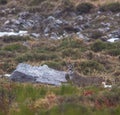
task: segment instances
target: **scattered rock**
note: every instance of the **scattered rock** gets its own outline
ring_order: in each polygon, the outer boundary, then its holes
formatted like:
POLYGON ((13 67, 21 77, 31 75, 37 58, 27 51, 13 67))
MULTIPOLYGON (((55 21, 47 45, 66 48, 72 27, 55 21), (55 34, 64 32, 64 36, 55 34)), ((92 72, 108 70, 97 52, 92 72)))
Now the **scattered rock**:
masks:
MULTIPOLYGON (((80 38, 85 39, 83 40, 93 39, 91 36, 92 32, 95 31, 103 33, 100 37, 99 35, 99 39, 105 40, 107 40, 113 38, 120 38, 119 22, 120 14, 120 13, 110 13, 108 12, 104 13, 99 11, 91 13, 92 14, 80 14, 82 15, 76 14, 77 13, 73 10, 70 10, 66 12, 66 9, 64 13, 61 9, 56 9, 56 11, 47 15, 44 15, 37 11, 33 13, 34 12, 27 11, 19 12, 17 16, 14 16, 14 14, 11 14, 11 15, 7 17, 2 16, 0 20, 1 21, 0 26, 0 31, 3 32, 14 32, 14 33, 21 30, 28 31, 32 37, 37 38, 45 37, 46 38, 56 39, 60 39, 67 36, 71 36, 71 34, 75 34, 80 38), (106 39, 107 38, 104 39, 104 35, 105 36, 109 37, 106 39), (85 34, 80 34, 83 33, 85 34)), ((2 11, 4 14, 8 14, 9 11, 15 11, 17 10, 13 8, 9 8, 7 9, 3 9, 0 11, 0 15, 2 11)))

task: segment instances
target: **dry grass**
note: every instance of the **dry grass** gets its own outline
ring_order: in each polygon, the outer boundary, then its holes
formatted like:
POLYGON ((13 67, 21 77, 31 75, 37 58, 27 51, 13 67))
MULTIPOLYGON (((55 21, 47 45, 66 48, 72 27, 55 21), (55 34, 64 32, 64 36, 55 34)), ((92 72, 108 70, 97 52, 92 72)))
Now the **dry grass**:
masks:
POLYGON ((72 1, 76 4, 80 3, 81 2, 90 2, 96 5, 97 6, 98 5, 107 4, 113 2, 120 2, 120 0, 70 0, 72 1))
MULTIPOLYGON (((88 2, 92 3, 97 6, 104 4, 107 4, 113 2, 120 2, 120 0, 67 0, 75 4, 75 5, 79 5, 77 4, 84 2, 88 2)), ((13 1, 9 0, 8 1, 8 6, 21 6, 19 5, 24 6, 25 4, 25 6, 32 3, 29 3, 34 0, 18 0, 20 1, 16 0, 11 0, 13 1)), ((55 8, 56 10, 56 7, 61 6, 59 5, 63 3, 63 1, 61 0, 44 0, 46 1, 42 0, 41 0, 42 2, 41 1, 42 4, 47 3, 51 3, 55 8)), ((37 4, 38 7, 40 4, 37 4)))

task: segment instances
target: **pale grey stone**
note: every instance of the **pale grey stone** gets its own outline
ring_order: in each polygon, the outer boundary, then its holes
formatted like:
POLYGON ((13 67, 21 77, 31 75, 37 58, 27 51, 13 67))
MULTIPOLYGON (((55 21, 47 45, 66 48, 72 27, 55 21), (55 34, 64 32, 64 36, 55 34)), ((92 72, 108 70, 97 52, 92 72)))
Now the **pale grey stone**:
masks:
POLYGON ((12 73, 10 78, 15 81, 21 81, 19 82, 24 81, 22 82, 26 81, 24 82, 28 81, 37 82, 41 83, 54 85, 58 86, 62 84, 61 83, 67 82, 66 77, 65 79, 66 73, 67 72, 61 71, 60 71, 50 68, 46 65, 40 66, 32 66, 24 63, 20 63, 22 64, 19 64, 14 72, 12 73))

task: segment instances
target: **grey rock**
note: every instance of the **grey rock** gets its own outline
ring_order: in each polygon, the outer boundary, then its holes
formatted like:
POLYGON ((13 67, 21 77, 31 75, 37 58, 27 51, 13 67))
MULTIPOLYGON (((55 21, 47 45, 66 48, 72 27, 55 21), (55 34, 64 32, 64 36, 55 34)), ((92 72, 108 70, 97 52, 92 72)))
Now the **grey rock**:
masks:
POLYGON ((66 72, 62 71, 60 71, 50 68, 46 65, 40 66, 33 66, 23 63, 22 63, 18 65, 16 69, 11 75, 10 79, 15 81, 24 82, 29 81, 41 83, 54 85, 58 86, 62 84, 60 83, 67 82, 66 77, 65 79, 66 72))
POLYGON ((76 21, 83 21, 84 17, 80 15, 76 17, 76 21))
POLYGON ((82 32, 77 32, 77 35, 79 38, 84 40, 87 41, 89 40, 89 38, 81 33, 82 32))
POLYGON ((35 33, 31 33, 31 36, 37 38, 41 37, 40 36, 40 34, 35 33))
POLYGON ((13 19, 11 21, 13 24, 20 25, 21 23, 19 20, 13 19))
POLYGON ((63 22, 61 20, 57 19, 56 22, 56 24, 63 24, 63 22))
POLYGON ((6 20, 8 21, 5 21, 4 25, 6 25, 10 24, 10 20, 6 20))
POLYGON ((17 15, 22 18, 23 18, 23 19, 28 17, 29 15, 30 17, 30 13, 28 12, 22 12, 17 15))
POLYGON ((117 13, 116 16, 119 17, 120 17, 120 13, 117 13))
POLYGON ((50 28, 48 27, 46 27, 44 31, 44 35, 45 34, 50 32, 50 28))
POLYGON ((17 32, 0 32, 0 37, 7 36, 27 36, 28 34, 28 32, 26 31, 21 31, 17 32))
POLYGON ((106 41, 113 43, 120 40, 119 38, 111 38, 106 41))
POLYGON ((35 80, 33 76, 24 74, 24 73, 17 71, 15 71, 12 75, 10 79, 17 82, 33 82, 35 80))
POLYGON ((53 39, 57 39, 58 37, 56 33, 52 32, 50 38, 53 39))

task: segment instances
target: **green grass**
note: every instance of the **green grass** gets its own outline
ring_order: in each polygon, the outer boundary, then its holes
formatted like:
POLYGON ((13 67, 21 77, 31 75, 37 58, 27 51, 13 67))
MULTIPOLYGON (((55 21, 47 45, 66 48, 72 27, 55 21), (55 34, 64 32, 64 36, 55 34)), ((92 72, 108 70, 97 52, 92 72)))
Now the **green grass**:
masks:
POLYGON ((79 67, 79 71, 83 71, 81 72, 86 75, 91 74, 96 71, 101 72, 103 72, 105 70, 104 66, 100 63, 96 61, 92 60, 86 60, 88 61, 84 61, 80 63, 79 67))
POLYGON ((54 53, 38 53, 34 52, 36 53, 32 52, 28 52, 30 53, 26 53, 22 55, 18 55, 16 58, 16 61, 20 62, 31 61, 38 61, 47 60, 45 61, 50 60, 59 59, 59 57, 54 53))
POLYGON ((94 42, 91 46, 91 50, 93 50, 95 52, 104 52, 104 53, 109 55, 112 56, 119 56, 120 54, 120 42, 116 42, 112 43, 105 42, 98 40, 94 42))
POLYGON ((27 98, 31 98, 29 99, 34 100, 41 97, 41 98, 45 96, 48 90, 47 87, 42 86, 41 88, 36 88, 31 85, 24 86, 23 84, 19 84, 14 90, 14 92, 17 98, 16 97, 16 101, 20 102, 24 102, 27 98))
POLYGON ((14 44, 11 44, 4 47, 3 50, 8 51, 14 52, 17 51, 21 52, 26 50, 28 49, 24 46, 18 43, 14 44))
POLYGON ((77 115, 81 114, 86 115, 90 114, 91 115, 113 115, 111 114, 118 115, 120 112, 120 105, 119 107, 120 99, 119 97, 120 93, 119 88, 117 88, 117 86, 112 88, 111 90, 107 90, 103 88, 99 87, 92 86, 81 88, 78 87, 70 84, 66 85, 63 85, 59 87, 48 86, 44 85, 38 85, 27 83, 29 84, 15 83, 10 84, 8 81, 4 81, 4 79, 0 85, 0 107, 1 105, 2 109, 0 109, 0 114, 3 115, 7 114, 12 115, 25 115, 27 114, 32 115, 36 114, 41 115, 72 115, 77 114, 77 115), (47 95, 52 94, 50 93, 57 95, 55 96, 59 99, 54 103, 57 103, 49 108, 46 108, 48 107, 42 109, 38 108, 34 108, 34 103, 41 99, 45 99, 47 95), (98 109, 97 106, 91 106, 90 102, 94 104, 97 101, 101 100, 102 105, 100 105, 102 109, 98 109), (84 96, 84 91, 92 91, 94 94, 90 96, 84 96), (106 105, 106 99, 113 103, 115 105, 111 107, 108 106, 110 105, 106 105), (8 101, 9 100, 11 99, 11 103, 5 103, 7 98, 8 101), (12 89, 10 90, 5 88, 8 86, 12 89), (2 96, 2 100, 1 99, 2 96))

